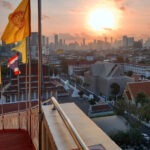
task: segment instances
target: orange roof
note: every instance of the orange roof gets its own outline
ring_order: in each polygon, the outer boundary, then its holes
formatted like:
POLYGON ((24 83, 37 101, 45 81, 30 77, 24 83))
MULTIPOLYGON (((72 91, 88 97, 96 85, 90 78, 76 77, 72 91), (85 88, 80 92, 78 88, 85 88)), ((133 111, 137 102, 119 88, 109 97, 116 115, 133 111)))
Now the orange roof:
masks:
POLYGON ((143 92, 150 97, 150 81, 146 81, 142 82, 128 83, 129 92, 130 91, 133 97, 136 97, 138 93, 143 92))

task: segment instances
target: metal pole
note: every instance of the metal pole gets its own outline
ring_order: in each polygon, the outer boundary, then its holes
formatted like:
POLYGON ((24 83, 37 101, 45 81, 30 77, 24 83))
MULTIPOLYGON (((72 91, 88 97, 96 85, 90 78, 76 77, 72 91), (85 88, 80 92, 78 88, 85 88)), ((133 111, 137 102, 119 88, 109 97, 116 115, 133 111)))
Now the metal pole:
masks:
MULTIPOLYGON (((4 121, 3 108, 3 99, 0 100, 2 100, 1 104, 1 108, 2 122, 2 128, 4 131, 4 121)), ((1 99, 2 97, 2 71, 1 67, 2 67, 0 63, 0 67, 1 81, 0 87, 1 91, 1 99)))
POLYGON ((20 87, 19 78, 19 74, 17 78, 18 80, 18 120, 19 130, 20 128, 20 87))
POLYGON ((38 108, 39 118, 39 150, 43 149, 42 148, 41 146, 42 146, 41 140, 42 134, 41 136, 42 130, 41 132, 42 125, 42 121, 41 106, 41 72, 42 68, 41 70, 42 58, 41 43, 41 0, 38 0, 38 102, 39 110, 38 108))
POLYGON ((29 40, 29 45, 28 49, 29 59, 28 58, 29 66, 29 92, 27 93, 29 93, 28 97, 29 103, 29 133, 31 136, 31 95, 32 91, 31 86, 31 75, 32 77, 31 73, 32 75, 31 70, 31 66, 32 68, 31 64, 32 66, 31 61, 31 56, 30 43, 30 37, 29 40))
POLYGON ((28 83, 28 55, 27 48, 28 50, 27 46, 28 48, 28 43, 26 38, 26 54, 27 58, 26 61, 27 59, 25 66, 25 70, 26 68, 25 73, 25 90, 26 104, 26 114, 27 118, 26 116, 26 120, 27 132, 28 130, 28 95, 27 97, 28 93, 27 91, 28 83))

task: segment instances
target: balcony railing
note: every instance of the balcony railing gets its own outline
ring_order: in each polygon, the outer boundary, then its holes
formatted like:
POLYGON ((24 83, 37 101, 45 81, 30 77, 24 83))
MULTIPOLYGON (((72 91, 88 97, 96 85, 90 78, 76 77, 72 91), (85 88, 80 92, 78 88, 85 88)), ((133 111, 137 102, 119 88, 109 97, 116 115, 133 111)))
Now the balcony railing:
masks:
MULTIPOLYGON (((54 97, 53 97, 42 103, 42 112, 43 116, 41 122, 41 135, 39 135, 39 119, 38 106, 32 107, 31 109, 27 109, 23 111, 19 111, 3 114, 0 115, 0 130, 7 129, 23 129, 27 131, 29 131, 28 132, 36 150, 55 150, 59 149, 64 150, 71 149, 84 150, 88 150, 94 146, 99 147, 99 149, 104 150, 109 150, 114 149, 121 150, 118 146, 111 141, 102 131, 85 116, 80 113, 81 118, 80 116, 81 121, 79 120, 80 123, 82 127, 78 127, 83 129, 81 129, 77 131, 75 127, 77 127, 75 121, 78 122, 77 118, 77 114, 73 115, 75 120, 69 120, 70 116, 66 115, 66 111, 62 106, 64 105, 60 105, 54 97), (82 137, 80 136, 78 132, 80 131, 81 133, 81 130, 85 130, 82 133, 82 137), (52 103, 53 105, 49 104, 52 103), (38 137, 41 136, 41 138, 38 137), (41 139, 41 141, 38 140, 41 139), (38 143, 41 142, 41 144, 38 143), (41 145, 41 147, 38 146, 41 145), (70 148, 67 147, 70 146, 70 148), (85 126, 87 125, 88 127, 85 126), (104 143, 104 148, 103 146, 104 143)), ((79 110, 75 109, 76 111, 74 112, 79 112, 79 110)), ((72 105, 67 105, 65 106, 69 107, 72 105)))
POLYGON ((38 121, 38 107, 35 107, 30 110, 20 111, 19 112, 17 111, 12 112, 3 114, 0 115, 0 130, 11 129, 23 129, 27 131, 28 131, 29 134, 36 149, 38 149, 38 126, 39 128, 38 121))

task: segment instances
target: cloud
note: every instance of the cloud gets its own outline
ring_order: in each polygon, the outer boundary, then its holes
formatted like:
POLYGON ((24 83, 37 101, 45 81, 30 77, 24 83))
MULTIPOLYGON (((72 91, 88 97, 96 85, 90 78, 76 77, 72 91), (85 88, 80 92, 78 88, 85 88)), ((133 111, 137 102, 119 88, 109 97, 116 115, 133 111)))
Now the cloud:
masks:
POLYGON ((49 19, 50 19, 50 17, 44 14, 42 14, 42 20, 49 19))
POLYGON ((112 31, 112 28, 104 28, 104 30, 111 31, 112 31))
POLYGON ((126 11, 127 10, 125 6, 122 6, 118 8, 122 11, 126 11))
POLYGON ((125 0, 114 0, 116 3, 123 2, 125 0))
POLYGON ((83 10, 74 9, 70 9, 68 12, 71 14, 79 14, 83 13, 83 10))
POLYGON ((0 3, 4 8, 11 10, 13 9, 13 5, 9 2, 7 1, 1 0, 0 3))
POLYGON ((78 40, 76 41, 83 39, 84 38, 88 39, 91 38, 91 35, 90 35, 86 33, 77 33, 73 34, 67 33, 59 33, 59 37, 60 39, 64 39, 68 41, 73 41, 78 40))

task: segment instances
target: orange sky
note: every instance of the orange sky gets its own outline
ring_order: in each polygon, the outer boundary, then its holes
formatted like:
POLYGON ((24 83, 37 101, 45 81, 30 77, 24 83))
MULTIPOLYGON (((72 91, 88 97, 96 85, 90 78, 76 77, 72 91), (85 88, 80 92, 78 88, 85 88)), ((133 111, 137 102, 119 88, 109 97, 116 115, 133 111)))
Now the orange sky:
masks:
MULTIPOLYGON (((92 0, 74 0, 70 1, 58 0, 42 0, 42 30, 43 34, 49 36, 57 33, 67 39, 73 39, 87 38, 85 39, 97 38, 101 36, 111 36, 116 38, 120 38, 124 35, 134 36, 138 39, 141 38, 145 38, 149 37, 150 29, 150 0, 92 0), (112 11, 115 17, 115 27, 113 28, 106 29, 95 31, 89 26, 88 21, 88 17, 90 13, 96 9, 99 9, 103 7, 112 11)), ((21 0, 0 0, 0 11, 1 9, 0 18, 1 22, 0 27, 0 37, 8 21, 8 16, 17 6, 21 0)), ((31 0, 32 20, 32 31, 37 31, 37 0, 31 0)), ((105 18, 105 13, 104 16, 105 18)), ((100 19, 102 18, 97 18, 100 19)))

